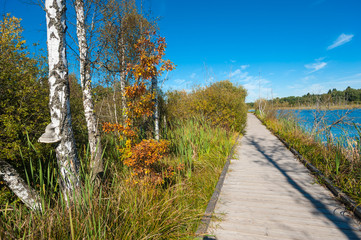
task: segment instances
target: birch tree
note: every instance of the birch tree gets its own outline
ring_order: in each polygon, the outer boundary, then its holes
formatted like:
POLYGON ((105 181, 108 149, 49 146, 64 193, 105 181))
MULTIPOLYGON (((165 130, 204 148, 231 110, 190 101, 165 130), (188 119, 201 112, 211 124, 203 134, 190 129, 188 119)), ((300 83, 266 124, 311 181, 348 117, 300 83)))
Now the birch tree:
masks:
POLYGON ((154 111, 153 115, 154 123, 154 134, 155 140, 159 141, 160 136, 159 131, 159 112, 158 93, 158 81, 157 76, 155 77, 153 77, 151 83, 151 88, 152 92, 154 95, 154 111))
POLYGON ((102 151, 101 140, 97 125, 97 119, 94 110, 94 105, 92 97, 92 90, 90 68, 89 52, 87 40, 86 31, 84 11, 84 0, 75 0, 75 7, 77 23, 77 34, 79 50, 80 73, 80 77, 83 94, 83 100, 84 112, 87 125, 88 133, 88 139, 91 155, 90 166, 92 173, 92 180, 94 180, 97 176, 103 172, 102 151))
POLYGON ((40 198, 36 191, 29 186, 20 176, 16 170, 9 164, 6 162, 2 160, 0 160, 0 179, 2 179, 6 184, 23 203, 28 207, 33 210, 42 211, 41 203, 40 202, 40 198))
POLYGON ((39 138, 39 142, 48 143, 56 143, 55 151, 61 177, 59 179, 60 184, 65 200, 73 200, 73 193, 79 189, 79 161, 77 155, 76 147, 72 128, 69 95, 68 67, 66 55, 66 46, 65 35, 67 26, 66 25, 65 15, 66 9, 65 4, 65 0, 46 0, 45 5, 47 29, 47 39, 48 55, 49 75, 48 79, 50 92, 49 95, 49 104, 51 119, 51 123, 47 126, 44 134, 39 138))

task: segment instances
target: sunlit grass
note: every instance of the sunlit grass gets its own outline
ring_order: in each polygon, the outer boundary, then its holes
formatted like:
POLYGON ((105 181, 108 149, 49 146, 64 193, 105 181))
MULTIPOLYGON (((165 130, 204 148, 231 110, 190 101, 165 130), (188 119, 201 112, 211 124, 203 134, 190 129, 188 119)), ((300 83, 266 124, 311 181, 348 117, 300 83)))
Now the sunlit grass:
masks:
POLYGON ((0 211, 0 239, 191 239, 195 232, 216 184, 230 150, 235 140, 235 134, 220 128, 212 128, 207 122, 200 118, 194 119, 176 123, 168 133, 169 139, 172 143, 171 154, 163 160, 169 165, 176 166, 182 163, 186 166, 178 171, 172 181, 166 184, 157 186, 134 185, 131 181, 126 181, 130 175, 130 170, 121 164, 118 151, 114 151, 118 142, 107 138, 108 143, 105 147, 105 160, 107 167, 105 178, 101 186, 97 188, 91 183, 88 172, 89 151, 85 147, 81 153, 82 170, 81 171, 82 187, 75 202, 68 209, 59 190, 57 179, 58 175, 56 166, 53 162, 45 163, 32 161, 29 170, 25 172, 30 184, 40 193, 43 207, 43 213, 31 212, 18 201, 2 204, 0 211))

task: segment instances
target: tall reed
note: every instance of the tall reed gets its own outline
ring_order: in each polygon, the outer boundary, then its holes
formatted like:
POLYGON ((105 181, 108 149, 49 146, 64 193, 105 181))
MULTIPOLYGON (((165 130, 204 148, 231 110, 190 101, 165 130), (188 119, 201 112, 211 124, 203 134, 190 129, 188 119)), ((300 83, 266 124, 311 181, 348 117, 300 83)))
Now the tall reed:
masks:
POLYGON ((187 164, 187 172, 180 171, 174 176, 175 181, 171 184, 156 186, 135 185, 125 179, 129 179, 130 172, 119 163, 120 159, 115 156, 116 152, 105 154, 105 160, 108 164, 107 169, 107 174, 101 186, 97 188, 91 183, 87 168, 89 156, 85 147, 81 159, 82 165, 81 176, 83 185, 76 201, 68 209, 58 189, 56 164, 46 164, 39 162, 31 167, 27 174, 29 181, 41 194, 44 213, 34 213, 27 209, 20 202, 12 202, 0 206, 0 239, 188 239, 193 236, 202 215, 213 192, 219 176, 235 138, 234 134, 229 133, 222 129, 212 129, 208 123, 201 119, 192 119, 173 127, 169 135, 172 142, 172 153, 164 161, 174 166, 183 162, 187 164))

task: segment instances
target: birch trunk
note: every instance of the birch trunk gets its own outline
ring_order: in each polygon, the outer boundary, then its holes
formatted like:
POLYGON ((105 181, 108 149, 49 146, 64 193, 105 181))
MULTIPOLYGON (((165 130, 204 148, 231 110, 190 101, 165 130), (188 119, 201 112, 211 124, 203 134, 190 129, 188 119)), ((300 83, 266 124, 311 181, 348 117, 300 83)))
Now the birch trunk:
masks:
POLYGON ((127 106, 125 92, 126 80, 126 76, 125 57, 125 49, 123 35, 121 38, 121 44, 122 44, 121 48, 122 54, 121 59, 122 57, 121 66, 122 69, 120 79, 121 97, 122 110, 123 126, 124 126, 127 124, 125 123, 128 117, 127 114, 127 106))
POLYGON ((66 45, 65 38, 66 28, 65 13, 66 11, 65 0, 46 0, 45 4, 47 27, 48 64, 49 66, 49 79, 48 77, 50 91, 49 102, 51 122, 47 127, 46 131, 39 140, 40 142, 51 143, 57 143, 55 151, 61 176, 59 179, 61 188, 66 201, 73 201, 73 195, 79 188, 79 163, 72 127, 69 96, 68 68, 66 54, 66 45))
POLYGON ((113 101, 114 115, 116 124, 118 124, 117 110, 116 97, 116 81, 114 78, 113 87, 113 101))
POLYGON ((2 160, 0 160, 0 179, 2 179, 6 184, 20 199, 26 206, 33 210, 40 211, 42 211, 42 209, 39 196, 34 189, 30 188, 26 182, 21 178, 17 172, 11 165, 6 162, 2 160))
POLYGON ((83 92, 83 102, 85 117, 87 125, 88 133, 88 139, 91 155, 90 164, 92 180, 100 176, 99 175, 103 173, 102 150, 100 134, 99 134, 96 117, 94 110, 94 106, 92 98, 92 91, 90 72, 90 65, 88 55, 88 48, 86 36, 85 22, 84 11, 84 4, 83 0, 76 0, 75 5, 76 14, 77 22, 77 36, 79 44, 80 70, 80 76, 81 84, 83 92))
POLYGON ((154 111, 153 115, 154 121, 154 128, 155 138, 158 142, 159 140, 159 117, 158 94, 158 86, 157 79, 158 78, 154 77, 152 79, 151 85, 152 83, 152 91, 155 95, 154 98, 154 111))

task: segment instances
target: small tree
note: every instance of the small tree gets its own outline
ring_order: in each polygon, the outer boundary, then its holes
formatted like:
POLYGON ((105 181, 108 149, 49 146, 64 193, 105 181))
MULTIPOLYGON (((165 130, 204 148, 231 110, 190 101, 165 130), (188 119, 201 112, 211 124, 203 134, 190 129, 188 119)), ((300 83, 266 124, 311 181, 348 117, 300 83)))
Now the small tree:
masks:
POLYGON ((99 41, 101 45, 100 58, 102 62, 102 66, 106 73, 109 79, 111 79, 113 87, 113 101, 114 121, 118 124, 118 110, 117 106, 118 98, 117 94, 120 88, 121 117, 121 121, 124 126, 127 119, 127 100, 125 96, 125 88, 131 84, 130 82, 132 78, 128 73, 127 77, 127 64, 134 64, 139 60, 139 56, 136 51, 135 46, 138 40, 145 31, 154 30, 154 23, 150 23, 143 15, 138 12, 137 6, 135 0, 126 0, 120 1, 114 0, 110 0, 104 3, 103 10, 103 26, 100 30, 99 37, 99 41))
MULTIPOLYGON (((120 124, 104 123, 103 128, 104 132, 117 131, 121 133, 120 138, 125 141, 125 147, 120 150, 124 164, 133 169, 133 175, 141 178, 143 182, 152 182, 158 184, 162 182, 162 173, 160 172, 159 161, 163 154, 167 153, 167 148, 169 144, 167 140, 146 140, 141 138, 139 129, 137 124, 144 119, 153 115, 154 107, 154 102, 155 92, 149 89, 149 82, 165 71, 169 71, 174 69, 174 65, 168 60, 163 60, 166 45, 164 38, 159 37, 152 41, 153 34, 147 33, 140 38, 135 46, 139 59, 137 63, 128 65, 128 69, 127 73, 132 75, 135 79, 134 84, 125 88, 125 95, 128 100, 127 115, 130 116, 125 122, 125 126, 120 124)), ((171 175, 171 171, 167 171, 167 175, 171 175)))

